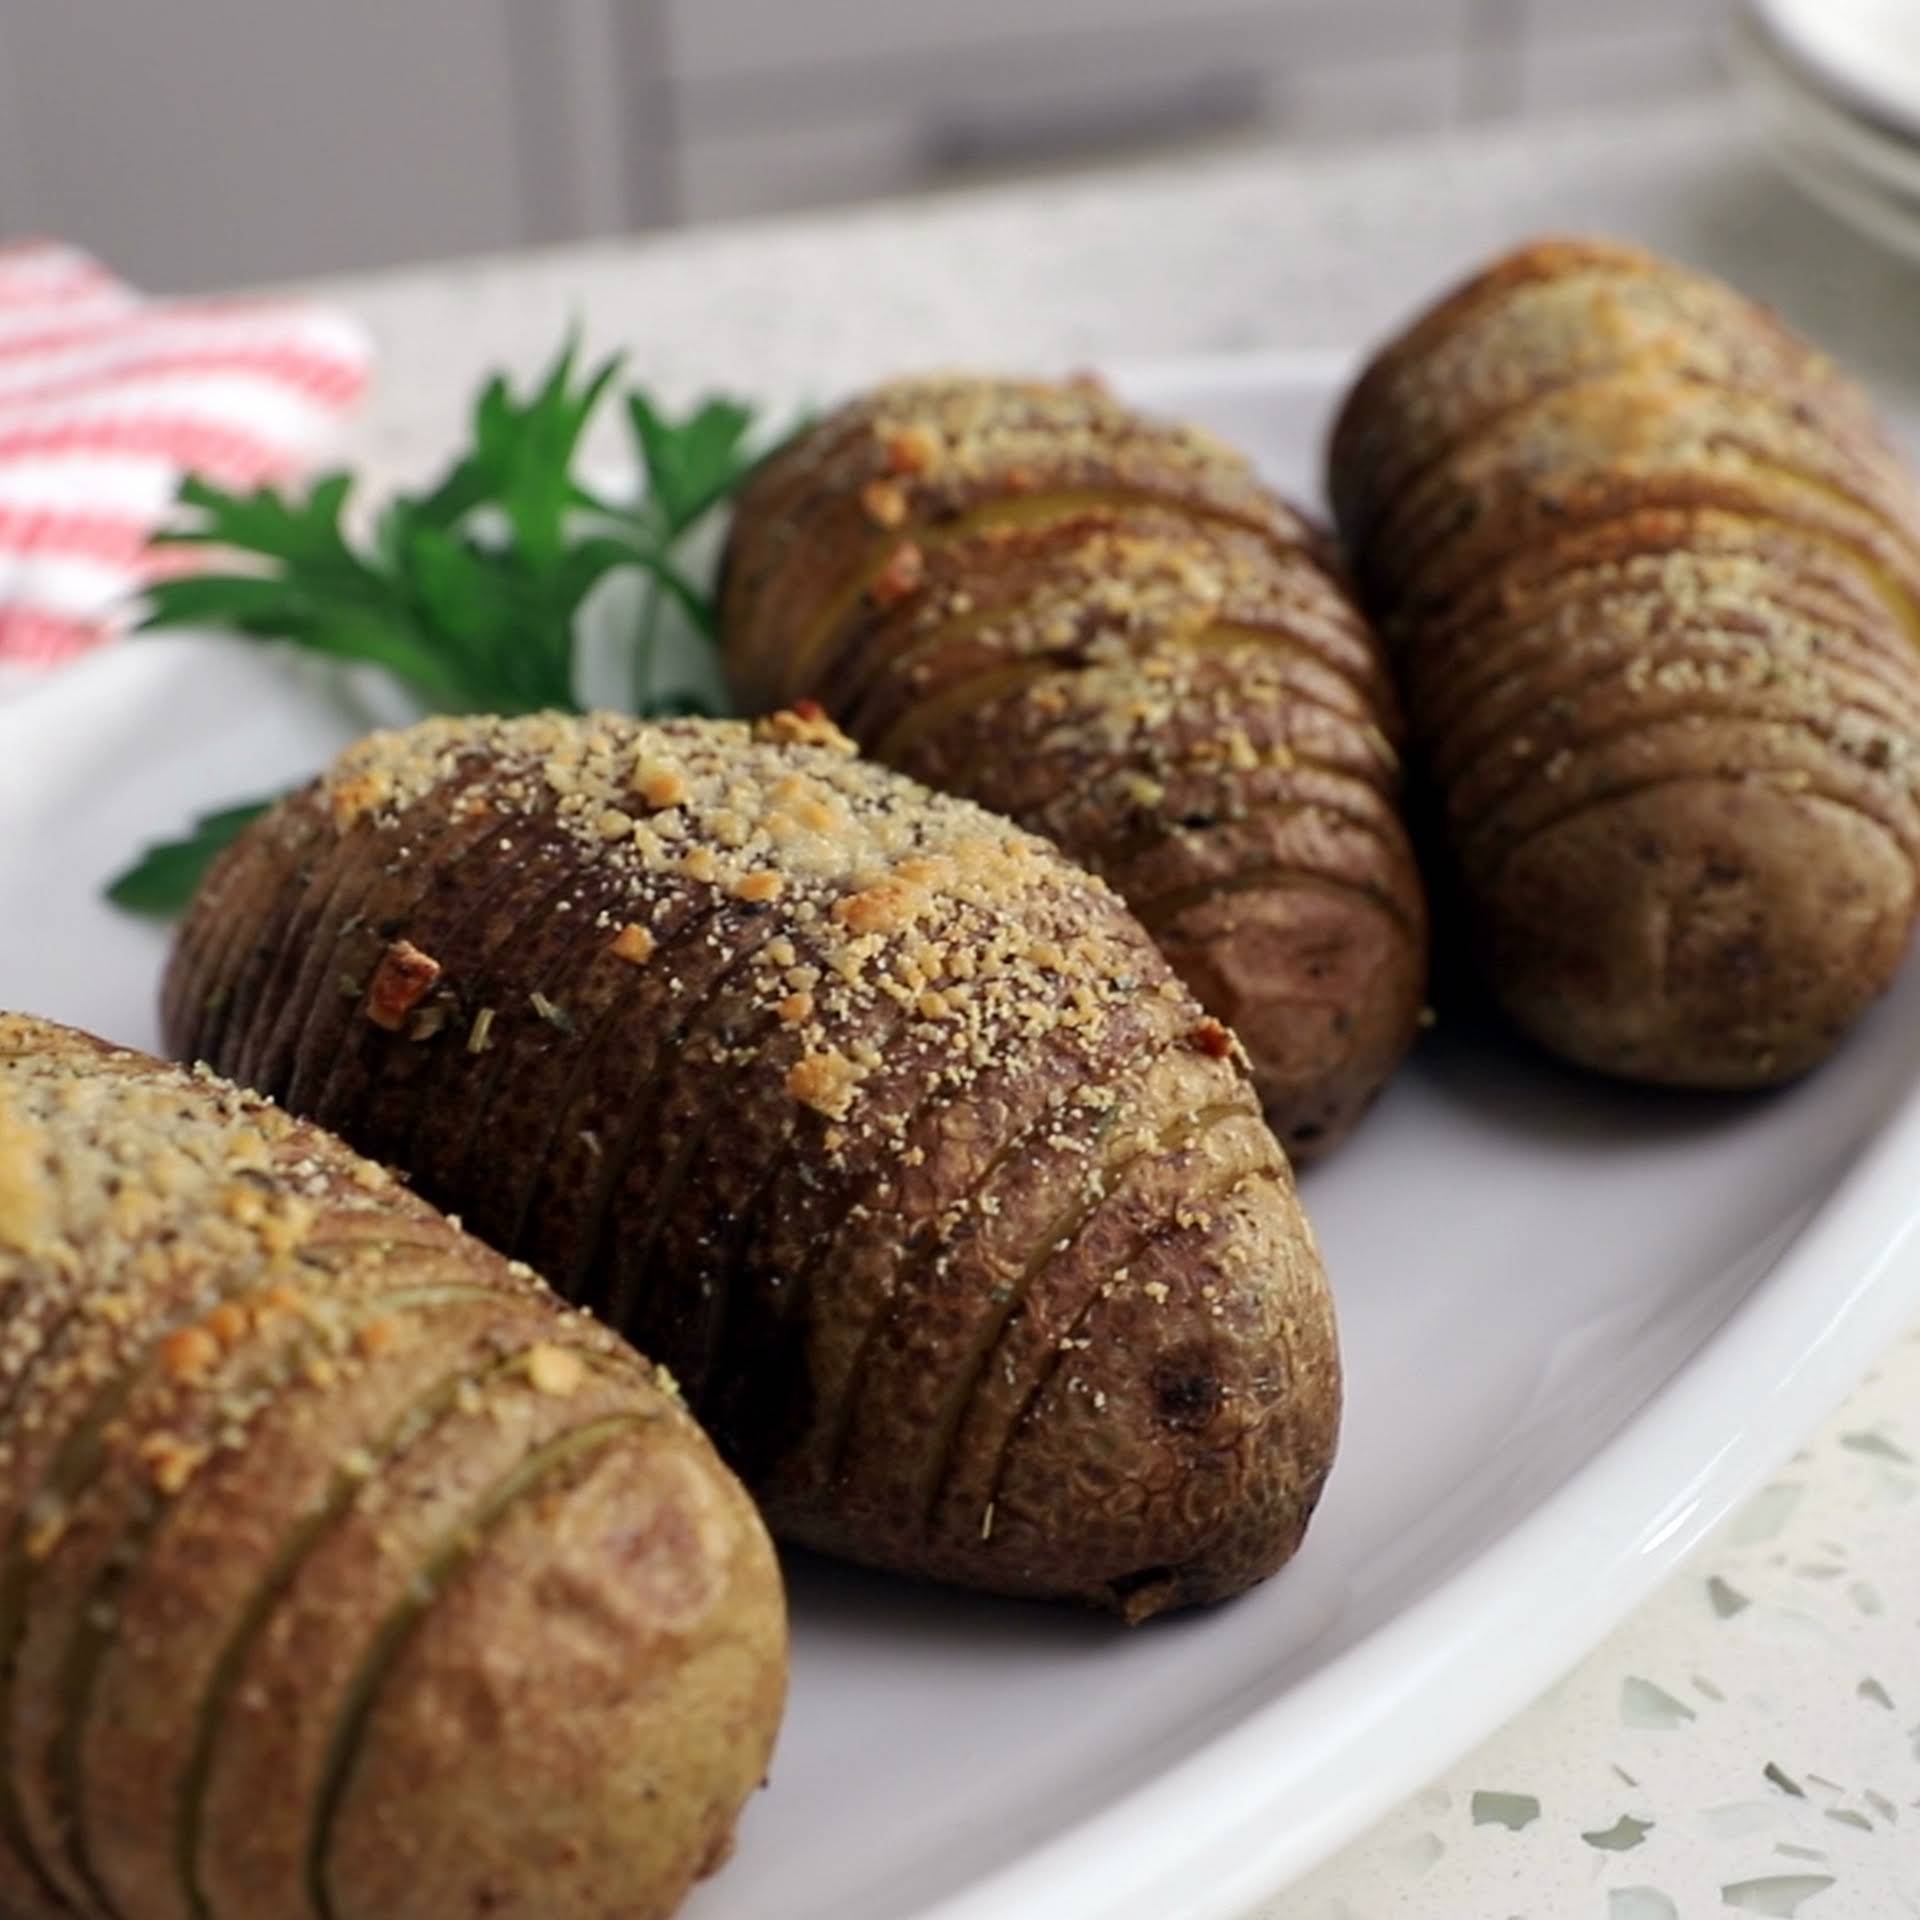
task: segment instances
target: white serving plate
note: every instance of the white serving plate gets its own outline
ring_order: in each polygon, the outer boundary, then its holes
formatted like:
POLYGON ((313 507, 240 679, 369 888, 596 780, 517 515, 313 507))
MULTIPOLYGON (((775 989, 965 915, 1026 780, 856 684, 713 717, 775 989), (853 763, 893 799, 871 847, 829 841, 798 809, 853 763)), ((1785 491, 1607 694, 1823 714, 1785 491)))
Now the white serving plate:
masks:
MULTIPOLYGON (((1656 1096, 1577 1077, 1484 1033, 1436 1031, 1341 1156, 1303 1182, 1339 1299, 1350 1383, 1344 1448, 1307 1547, 1284 1574, 1234 1605, 1132 1631, 1063 1611, 941 1592, 809 1561, 793 1564, 794 1698, 769 1790, 749 1809, 737 1858, 690 1902, 688 1920, 1234 1920, 1414 1788, 1567 1668, 1822 1418, 1920 1302, 1919 972, 1912 970, 1826 1069, 1788 1094, 1744 1100, 1656 1096)), ((359 717, 284 662, 230 643, 141 641, 86 663, 0 712, 0 1001, 150 1044, 163 936, 102 906, 97 887, 133 845, 200 808, 285 782, 353 733, 359 717)), ((1204 422, 1249 447, 1284 488, 1309 491, 1338 367, 1257 357, 1122 371, 1129 393, 1204 422)))
POLYGON ((1748 13, 1727 40, 1730 59, 1779 162, 1809 196, 1877 242, 1910 257, 1920 257, 1920 137, 1909 137, 1885 120, 1859 113, 1771 34, 1758 13, 1748 13))
POLYGON ((1846 106, 1910 138, 1920 138, 1920 13, 1911 0, 1747 0, 1747 11, 1821 90, 1846 106))

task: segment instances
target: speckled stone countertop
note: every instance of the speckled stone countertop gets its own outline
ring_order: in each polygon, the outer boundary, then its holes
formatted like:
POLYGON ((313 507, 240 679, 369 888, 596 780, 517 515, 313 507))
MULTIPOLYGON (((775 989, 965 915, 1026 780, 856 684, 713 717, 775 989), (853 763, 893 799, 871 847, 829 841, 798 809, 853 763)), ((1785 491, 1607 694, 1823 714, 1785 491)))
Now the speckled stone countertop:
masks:
MULTIPOLYGON (((1215 349, 1360 347, 1483 254, 1539 229, 1609 229, 1699 261, 1775 304, 1869 380, 1892 412, 1920 425, 1920 277, 1802 203, 1767 165, 1730 107, 1696 107, 1542 130, 1500 130, 1316 158, 1260 153, 971 198, 329 282, 314 289, 366 316, 382 354, 375 404, 351 453, 386 478, 422 472, 445 455, 480 374, 501 364, 531 373, 572 318, 593 347, 624 346, 648 382, 677 398, 716 383, 786 400, 831 392, 897 365, 970 362, 1043 367, 1215 349)), ((1902 1920, 1920 1911, 1920 1334, 1914 1330, 1780 1476, 1549 1695, 1261 1914, 1261 1920, 1696 1920, 1727 1912, 1843 1920, 1902 1920)))

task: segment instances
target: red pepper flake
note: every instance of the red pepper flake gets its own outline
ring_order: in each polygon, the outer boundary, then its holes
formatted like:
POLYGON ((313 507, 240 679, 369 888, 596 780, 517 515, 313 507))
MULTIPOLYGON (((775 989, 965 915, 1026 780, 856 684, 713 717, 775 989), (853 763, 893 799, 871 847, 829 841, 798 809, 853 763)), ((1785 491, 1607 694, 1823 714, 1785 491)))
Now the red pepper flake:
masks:
POLYGON ((435 985, 443 973, 440 963, 403 938, 390 943, 377 966, 369 988, 366 1010, 367 1018, 384 1030, 397 1032, 411 1012, 435 985))
POLYGON ((1231 1056, 1234 1048, 1234 1038, 1230 1030, 1217 1019, 1209 1018, 1201 1022, 1188 1033, 1187 1042, 1192 1049, 1210 1058, 1225 1059, 1231 1056))

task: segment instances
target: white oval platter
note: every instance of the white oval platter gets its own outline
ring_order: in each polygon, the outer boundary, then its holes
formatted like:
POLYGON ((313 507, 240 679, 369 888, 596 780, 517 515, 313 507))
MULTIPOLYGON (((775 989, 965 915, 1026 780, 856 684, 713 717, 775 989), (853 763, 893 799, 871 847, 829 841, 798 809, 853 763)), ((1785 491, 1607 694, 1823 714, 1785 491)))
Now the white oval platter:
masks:
MULTIPOLYGON (((1495 1033, 1441 1029, 1429 1037, 1343 1154, 1303 1183, 1339 1298, 1350 1387, 1344 1448, 1307 1547, 1285 1573, 1235 1605, 1133 1631, 1061 1611, 944 1593, 808 1561, 791 1565, 796 1641, 792 1708, 769 1790, 749 1809, 736 1859, 690 1902, 691 1920, 1234 1920, 1388 1807, 1548 1684, 1665 1575, 1710 1526, 1786 1457, 1920 1303, 1920 973, 1911 970, 1825 1069, 1786 1093, 1746 1100, 1656 1096, 1565 1073, 1495 1033)), ((136 844, 174 828, 190 811, 290 783, 361 727, 363 716, 285 660, 229 642, 168 638, 108 651, 0 708, 0 1001, 151 1045, 163 933, 105 908, 98 887, 136 844)), ((1310 493, 1339 367, 1252 356, 1118 371, 1128 392, 1243 443, 1288 491, 1310 493)))

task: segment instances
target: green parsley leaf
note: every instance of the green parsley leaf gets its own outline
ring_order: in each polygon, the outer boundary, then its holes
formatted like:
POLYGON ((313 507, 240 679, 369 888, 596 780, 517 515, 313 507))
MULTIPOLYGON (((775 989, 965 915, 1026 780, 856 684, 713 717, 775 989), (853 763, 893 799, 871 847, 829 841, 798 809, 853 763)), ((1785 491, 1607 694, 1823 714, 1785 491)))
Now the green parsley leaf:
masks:
MULTIPOLYGON (((739 485, 755 459, 747 444, 753 410, 734 399, 710 398, 676 421, 638 391, 625 396, 646 492, 632 507, 597 498, 575 471, 583 438, 620 372, 617 356, 583 373, 570 340, 531 392, 522 397, 499 375, 486 382, 473 407, 470 442, 431 489, 393 498, 365 541, 347 533, 352 482, 348 474, 327 475, 301 499, 263 489, 236 493, 191 477, 179 493, 192 518, 158 537, 162 543, 208 546, 234 556, 235 568, 157 582, 149 591, 142 628, 208 627, 383 668, 431 710, 509 712, 576 707, 575 635, 582 604, 610 571, 635 568, 705 636, 713 634, 712 596, 677 557, 679 543, 739 485)), ((649 609, 632 638, 643 665, 658 612, 649 609)))
POLYGON ((137 860, 109 883, 106 895, 121 909, 168 918, 184 909, 209 865, 246 827, 275 803, 273 797, 224 808, 198 818, 185 838, 150 845, 137 860))
POLYGON ((743 449, 744 437, 753 419, 751 408, 725 397, 709 398, 678 424, 661 415, 643 392, 628 395, 628 412, 646 476, 648 499, 656 506, 671 541, 682 537, 740 482, 754 461, 743 449))
MULTIPOLYGON (((734 398, 710 397, 676 420, 640 391, 625 392, 625 409, 645 487, 635 504, 600 498, 576 471, 583 439, 621 372, 617 355, 584 373, 572 338, 527 395, 496 374, 475 397, 468 444, 428 490, 393 497, 364 536, 353 532, 351 475, 326 474, 301 495, 229 489, 189 476, 178 497, 189 516, 156 543, 206 547, 222 556, 213 571, 157 581, 147 591, 140 629, 207 628, 383 670, 430 711, 508 713, 579 708, 575 646, 582 606, 609 574, 633 569, 647 584, 629 641, 636 712, 695 711, 699 697, 654 687, 654 655, 663 615, 670 609, 708 642, 716 631, 712 585, 680 549, 739 484, 759 457, 749 446, 754 410, 734 398)), ((206 815, 184 838, 154 846, 107 889, 127 909, 170 914, 185 904, 207 863, 262 807, 253 804, 206 815)))

